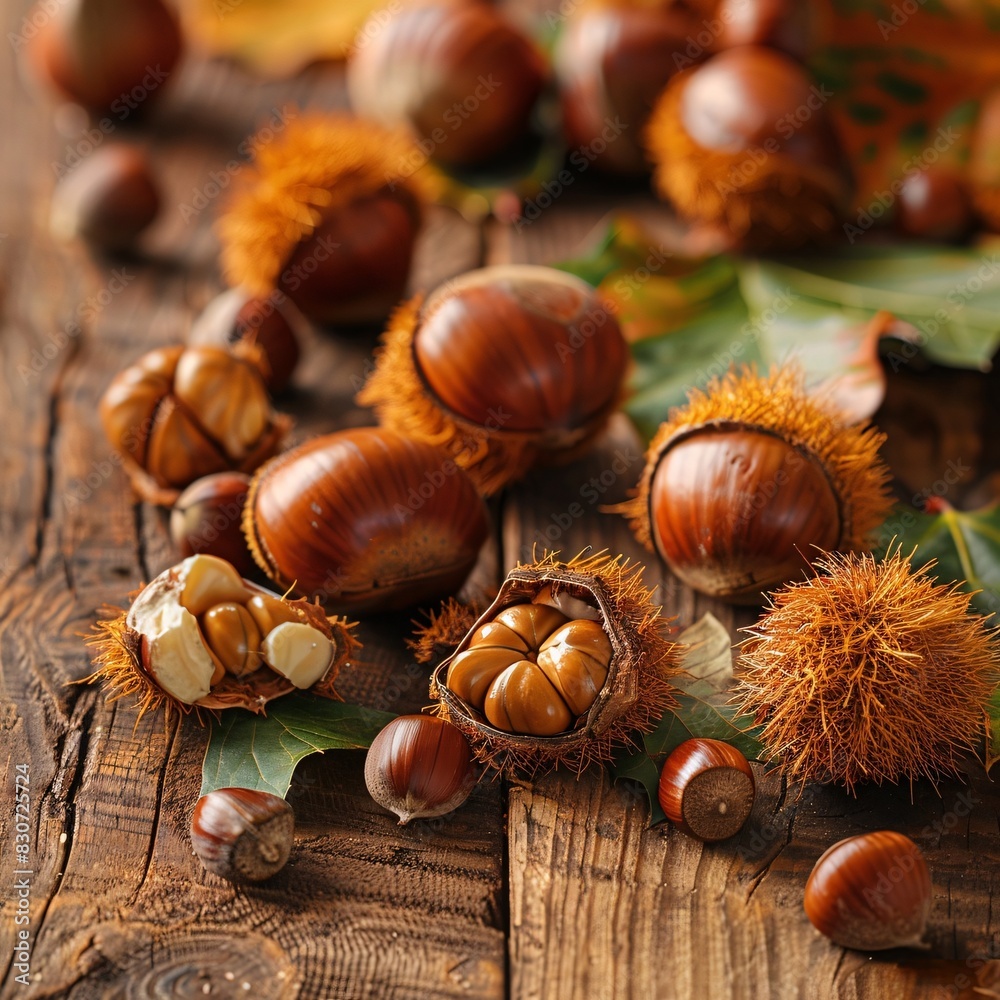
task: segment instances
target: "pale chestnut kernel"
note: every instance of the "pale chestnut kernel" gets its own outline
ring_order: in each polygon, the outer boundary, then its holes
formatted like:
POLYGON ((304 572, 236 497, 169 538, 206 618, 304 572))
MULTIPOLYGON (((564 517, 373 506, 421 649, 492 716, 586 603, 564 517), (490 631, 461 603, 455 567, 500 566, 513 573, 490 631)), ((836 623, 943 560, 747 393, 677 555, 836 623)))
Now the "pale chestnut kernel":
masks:
POLYGON ((200 616, 215 605, 230 602, 244 604, 249 596, 242 579, 231 564, 218 557, 202 554, 198 554, 183 561, 178 567, 184 584, 179 600, 181 605, 193 615, 200 616))
POLYGON ((275 671, 283 676, 299 689, 309 688, 325 674, 332 661, 334 650, 330 640, 314 627, 304 623, 286 622, 279 625, 269 632, 264 640, 262 650, 265 661, 275 671))

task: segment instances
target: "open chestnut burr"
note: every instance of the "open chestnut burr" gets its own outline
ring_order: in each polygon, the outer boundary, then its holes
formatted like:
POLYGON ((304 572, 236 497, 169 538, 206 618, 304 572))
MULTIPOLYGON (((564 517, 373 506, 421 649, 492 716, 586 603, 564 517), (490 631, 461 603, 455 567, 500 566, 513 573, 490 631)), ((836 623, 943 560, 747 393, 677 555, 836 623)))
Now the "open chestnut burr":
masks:
POLYGON ((402 305, 393 316, 376 358, 376 367, 357 400, 373 407, 382 425, 425 441, 442 444, 485 494, 492 494, 542 460, 569 460, 587 448, 620 402, 628 359, 627 347, 611 309, 588 284, 570 274, 551 268, 525 265, 489 267, 467 273, 441 286, 422 304, 418 298, 402 305))
POLYGON ((279 456, 261 468, 252 481, 244 513, 244 529, 253 556, 272 581, 350 613, 401 609, 447 595, 459 588, 473 567, 489 529, 486 509, 472 482, 443 449, 382 428, 360 428, 318 437, 279 456))

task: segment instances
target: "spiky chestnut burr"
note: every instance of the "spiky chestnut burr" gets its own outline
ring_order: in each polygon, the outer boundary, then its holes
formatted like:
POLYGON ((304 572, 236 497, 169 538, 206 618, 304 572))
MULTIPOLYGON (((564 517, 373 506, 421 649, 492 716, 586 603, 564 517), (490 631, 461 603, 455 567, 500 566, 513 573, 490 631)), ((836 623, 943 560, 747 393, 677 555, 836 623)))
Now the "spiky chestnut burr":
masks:
POLYGON ((425 158, 401 135, 343 116, 307 116, 288 121, 278 136, 270 129, 262 130, 253 142, 254 159, 220 222, 223 268, 229 282, 263 298, 276 291, 286 295, 305 316, 317 323, 352 323, 382 320, 403 295, 408 280, 414 242, 421 224, 422 206, 428 192, 419 170, 425 158))
POLYGON ((801 371, 787 366, 762 377, 752 367, 732 372, 691 393, 687 404, 672 411, 651 442, 635 497, 613 508, 627 517, 639 540, 662 557, 676 576, 699 591, 734 602, 761 603, 763 592, 801 575, 815 548, 845 550, 864 548, 870 532, 883 521, 891 507, 886 488, 888 471, 877 455, 884 437, 871 427, 853 425, 838 411, 806 393, 801 371))
POLYGON ((139 591, 128 610, 96 623, 87 644, 95 648, 95 672, 86 679, 108 685, 110 701, 136 696, 140 717, 163 706, 167 711, 217 710, 235 707, 261 713, 269 701, 298 689, 308 689, 327 697, 338 698, 333 686, 339 670, 361 646, 352 635, 353 625, 344 619, 327 617, 320 608, 304 600, 287 600, 240 577, 233 566, 216 556, 195 555, 168 569, 139 591))
POLYGON ((655 165, 654 179, 657 190, 687 218, 723 229, 735 245, 751 248, 786 248, 817 241, 836 228, 847 209, 852 185, 841 146, 816 85, 801 64, 769 48, 748 45, 724 51, 698 67, 677 75, 668 85, 654 108, 646 133, 647 147, 655 165))
POLYGON ((792 780, 836 783, 853 792, 858 783, 940 778, 958 772, 962 757, 974 748, 986 729, 985 706, 997 682, 998 656, 994 632, 982 618, 969 613, 970 595, 955 586, 936 585, 927 567, 914 570, 898 549, 879 562, 872 554, 828 553, 816 562, 816 575, 775 592, 766 611, 743 644, 741 660, 742 710, 765 723, 760 737, 769 754, 792 780))
MULTIPOLYGON (((499 771, 532 773, 562 766, 579 773, 592 763, 608 759, 614 747, 629 742, 639 732, 652 728, 672 702, 669 678, 680 670, 675 646, 666 636, 668 625, 642 582, 643 567, 603 552, 562 562, 553 553, 510 570, 494 602, 432 673, 430 696, 438 701, 437 712, 464 732, 480 762, 499 771), (477 693, 485 677, 471 677, 452 665, 484 635, 484 627, 505 631, 504 613, 527 606, 539 607, 561 621, 599 626, 611 648, 605 675, 591 702, 575 705, 583 714, 570 714, 568 728, 549 736, 509 730, 491 722, 484 704, 478 707, 477 693)), ((434 626, 416 644, 426 651, 433 648, 434 626)), ((557 677, 550 685, 570 695, 564 679, 557 677)), ((455 616, 448 614, 437 623, 447 630, 455 616)), ((571 667, 567 650, 562 667, 571 667)), ((505 705, 513 692, 504 691, 505 705)), ((571 695, 565 704, 577 703, 571 695)))

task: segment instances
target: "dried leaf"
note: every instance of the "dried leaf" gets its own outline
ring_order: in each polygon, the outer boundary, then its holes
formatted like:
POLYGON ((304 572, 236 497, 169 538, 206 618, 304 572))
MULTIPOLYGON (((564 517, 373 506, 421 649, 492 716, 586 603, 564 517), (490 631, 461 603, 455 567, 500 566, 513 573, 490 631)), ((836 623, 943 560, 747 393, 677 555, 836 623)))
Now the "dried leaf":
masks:
POLYGON ((239 787, 263 790, 282 796, 286 795, 297 763, 309 755, 331 749, 366 749, 384 726, 394 718, 392 714, 306 694, 290 695, 274 705, 264 717, 241 710, 228 711, 222 720, 213 724, 204 760, 201 794, 222 787, 239 787))

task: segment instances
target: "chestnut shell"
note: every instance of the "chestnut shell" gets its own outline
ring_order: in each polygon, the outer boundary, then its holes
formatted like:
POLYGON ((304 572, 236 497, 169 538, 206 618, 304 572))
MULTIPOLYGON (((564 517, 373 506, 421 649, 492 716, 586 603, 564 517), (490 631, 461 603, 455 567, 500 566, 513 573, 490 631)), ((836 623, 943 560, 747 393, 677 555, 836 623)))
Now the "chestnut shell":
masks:
POLYGON ((381 428, 357 428, 319 437, 269 461, 254 477, 244 514, 244 527, 253 556, 274 582, 349 612, 402 609, 446 595, 458 589, 472 569, 488 531, 487 511, 472 482, 443 449, 381 428))

